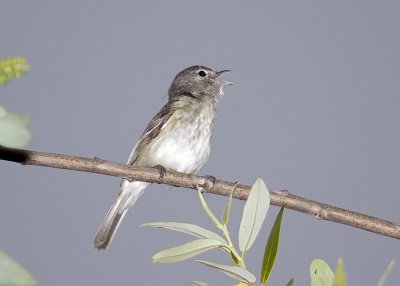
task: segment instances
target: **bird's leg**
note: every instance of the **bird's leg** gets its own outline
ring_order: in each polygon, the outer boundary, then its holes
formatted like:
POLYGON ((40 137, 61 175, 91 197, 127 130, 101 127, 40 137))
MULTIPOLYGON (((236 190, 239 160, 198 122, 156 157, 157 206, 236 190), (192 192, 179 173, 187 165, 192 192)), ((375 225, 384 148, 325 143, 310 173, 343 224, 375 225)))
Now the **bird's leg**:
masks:
POLYGON ((166 168, 164 166, 160 165, 157 165, 153 167, 156 168, 159 170, 160 177, 159 175, 159 182, 157 183, 161 184, 163 181, 164 177, 166 173, 166 168))

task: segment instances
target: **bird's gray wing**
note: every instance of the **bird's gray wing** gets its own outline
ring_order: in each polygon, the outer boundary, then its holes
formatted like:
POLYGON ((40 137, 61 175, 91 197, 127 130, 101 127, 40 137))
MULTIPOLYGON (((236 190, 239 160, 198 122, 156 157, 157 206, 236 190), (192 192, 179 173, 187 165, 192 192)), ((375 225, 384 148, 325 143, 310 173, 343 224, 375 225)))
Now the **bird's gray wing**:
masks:
POLYGON ((174 112, 172 111, 170 106, 167 103, 152 119, 144 131, 141 137, 134 147, 131 153, 127 163, 131 165, 134 164, 137 158, 137 155, 140 151, 143 148, 153 139, 159 134, 162 129, 174 112))

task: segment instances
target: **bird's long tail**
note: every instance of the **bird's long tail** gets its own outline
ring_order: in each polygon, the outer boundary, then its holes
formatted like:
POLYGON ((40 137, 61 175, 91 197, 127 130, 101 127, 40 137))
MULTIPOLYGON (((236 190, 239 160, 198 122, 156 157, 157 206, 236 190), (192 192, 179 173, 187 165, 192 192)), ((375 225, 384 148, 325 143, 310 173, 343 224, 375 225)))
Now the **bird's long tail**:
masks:
POLYGON ((143 182, 130 182, 124 179, 121 183, 121 190, 117 198, 105 217, 100 227, 97 232, 96 236, 94 240, 94 246, 99 250, 103 250, 107 249, 111 242, 122 220, 130 206, 132 206, 143 192, 143 190, 150 184, 143 182))

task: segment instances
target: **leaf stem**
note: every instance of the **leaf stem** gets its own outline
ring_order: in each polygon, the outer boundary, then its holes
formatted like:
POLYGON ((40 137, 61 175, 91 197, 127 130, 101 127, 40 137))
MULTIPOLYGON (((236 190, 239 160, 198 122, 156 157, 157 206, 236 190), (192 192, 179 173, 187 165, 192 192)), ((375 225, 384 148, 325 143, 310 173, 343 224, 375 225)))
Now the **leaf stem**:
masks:
MULTIPOLYGON (((231 240, 229 230, 228 230, 226 225, 223 225, 222 229, 221 229, 224 235, 227 240, 229 245, 229 249, 231 253, 235 258, 237 261, 238 265, 246 269, 246 266, 245 261, 237 252, 231 240)), ((236 263, 235 260, 234 262, 236 263)))

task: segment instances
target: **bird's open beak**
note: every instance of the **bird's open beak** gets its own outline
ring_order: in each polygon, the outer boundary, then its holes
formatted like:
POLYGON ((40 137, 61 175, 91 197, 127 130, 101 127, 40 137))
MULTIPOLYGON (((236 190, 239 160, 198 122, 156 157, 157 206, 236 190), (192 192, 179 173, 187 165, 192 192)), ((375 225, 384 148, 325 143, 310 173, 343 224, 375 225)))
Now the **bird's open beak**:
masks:
MULTIPOLYGON (((223 73, 228 73, 232 71, 228 70, 220 70, 222 71, 217 71, 215 75, 215 78, 219 78, 223 73)), ((230 81, 220 81, 224 86, 231 85, 235 84, 234 83, 230 81)))

